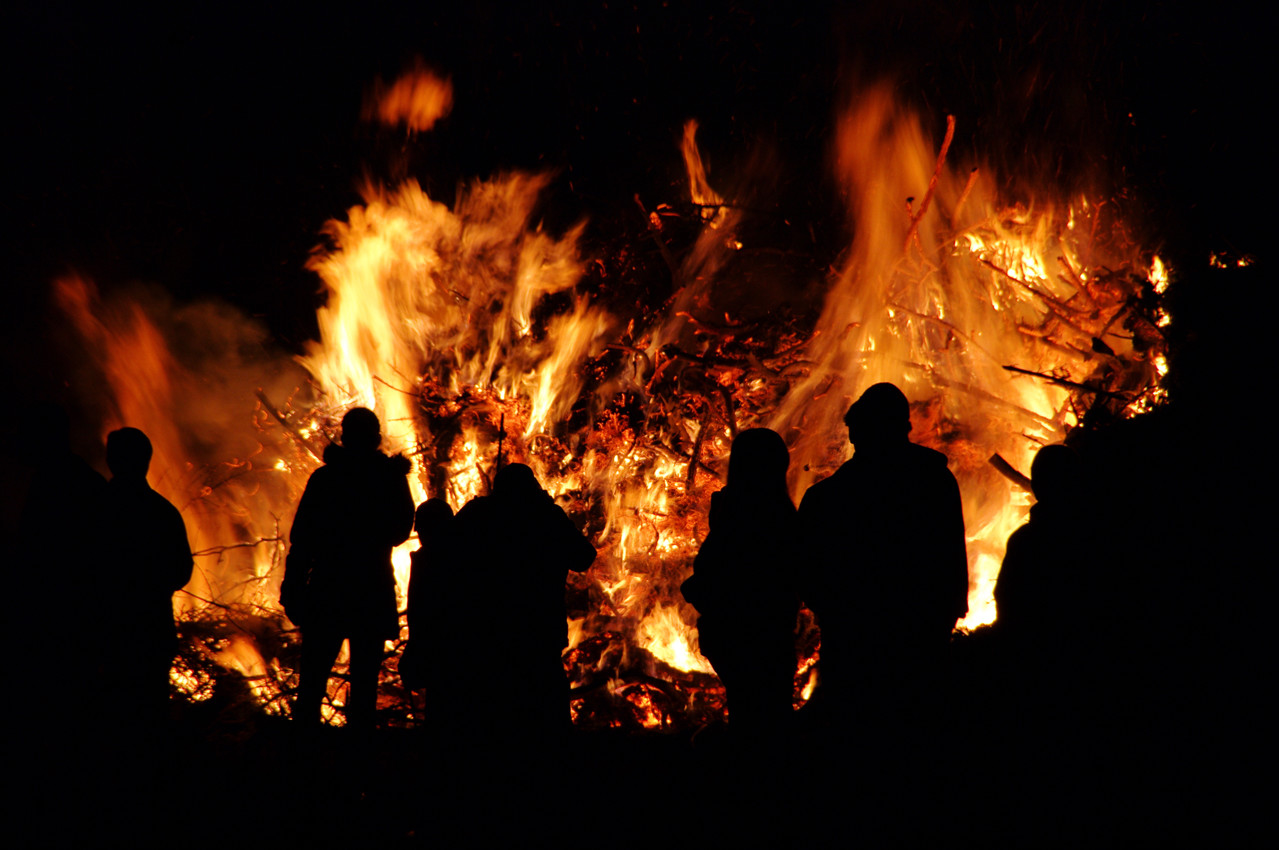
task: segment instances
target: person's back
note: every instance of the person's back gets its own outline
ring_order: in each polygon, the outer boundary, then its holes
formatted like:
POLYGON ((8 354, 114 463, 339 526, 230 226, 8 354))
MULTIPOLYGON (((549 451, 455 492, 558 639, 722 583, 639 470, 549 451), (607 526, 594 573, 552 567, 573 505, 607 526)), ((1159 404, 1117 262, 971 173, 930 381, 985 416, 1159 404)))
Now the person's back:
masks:
POLYGON ((822 678, 837 689, 849 687, 858 667, 889 673, 934 659, 946 645, 956 621, 966 613, 968 581, 962 510, 958 486, 942 453, 909 442, 909 407, 901 391, 889 384, 879 384, 867 390, 845 417, 856 454, 831 477, 810 487, 799 508, 805 536, 813 545, 810 586, 806 598, 818 618, 822 633, 822 678))
MULTIPOLYGON (((520 725, 547 728, 561 725, 567 717, 567 686, 560 656, 567 642, 564 602, 566 572, 587 570, 595 558, 595 550, 537 482, 527 465, 513 464, 504 467, 495 478, 493 495, 472 500, 457 513, 453 538, 454 546, 468 553, 463 582, 469 591, 457 602, 471 607, 477 618, 477 674, 485 680, 476 684, 481 704, 502 700, 522 706, 520 725)), ((481 712, 506 709, 484 704, 475 707, 481 712)))
POLYGON ((1094 604, 1089 604, 1089 592, 1100 586, 1099 576, 1090 575, 1087 568, 1102 563, 1104 540, 1082 510, 1082 471, 1077 456, 1067 446, 1048 446, 1038 452, 1032 464, 1031 479, 1037 501, 1030 511, 1029 521, 1011 534, 994 593, 999 618, 993 628, 1006 660, 1013 668, 1008 675, 1035 676, 1049 672, 1060 678, 1064 662, 1072 666, 1089 663, 1088 643, 1096 630, 1104 627, 1094 604))
POLYGON ((812 700, 819 722, 833 745, 823 754, 829 769, 853 762, 852 791, 831 788, 825 806, 844 806, 850 796, 861 801, 858 825, 872 837, 881 831, 899 841, 903 827, 926 825, 944 835, 949 831, 937 819, 942 783, 950 781, 947 721, 953 707, 945 676, 950 636, 956 622, 967 610, 967 561, 959 488, 942 454, 909 442, 909 404, 900 390, 888 383, 871 386, 850 408, 845 419, 856 454, 831 477, 809 488, 799 509, 806 539, 814 541, 812 585, 805 596, 816 616, 821 633, 819 687, 812 700))
POLYGON ((877 652, 918 643, 944 641, 966 609, 967 578, 962 519, 957 486, 941 453, 908 442, 883 452, 860 452, 831 477, 813 486, 804 497, 803 511, 807 525, 822 542, 812 604, 823 621, 823 644, 827 643, 826 632, 844 632, 861 647, 875 646, 877 652))
POLYGON ((726 687, 731 728, 751 734, 777 734, 790 717, 796 660, 794 637, 799 604, 797 560, 798 532, 797 514, 785 487, 789 455, 783 439, 773 431, 761 428, 744 431, 732 443, 727 486, 713 495, 709 519, 710 532, 695 561, 693 575, 680 587, 686 599, 698 609, 699 650, 709 659, 726 687))
POLYGON ((131 686, 145 690, 149 702, 167 700, 169 670, 176 648, 176 633, 171 596, 189 582, 194 564, 183 520, 178 510, 148 485, 146 477, 151 457, 151 444, 145 435, 137 429, 125 428, 112 432, 107 439, 107 462, 113 476, 107 484, 101 519, 109 568, 100 574, 101 603, 114 614, 110 628, 113 640, 118 642, 112 653, 126 662, 121 672, 136 671, 137 678, 131 686))
POLYGON ((460 593, 457 587, 458 557, 452 551, 452 532, 455 518, 451 507, 442 498, 432 498, 422 503, 415 512, 414 527, 421 545, 411 556, 407 617, 409 640, 401 656, 398 669, 406 685, 415 690, 427 690, 433 713, 456 702, 448 699, 449 679, 456 664, 448 655, 448 648, 456 645, 456 636, 465 633, 469 624, 464 621, 464 610, 458 605, 460 593))
POLYGON ((393 547, 406 540, 412 528, 414 508, 406 477, 411 465, 401 456, 388 457, 380 452, 380 424, 374 412, 355 407, 342 418, 342 443, 330 445, 325 452, 326 464, 310 476, 290 532, 291 544, 280 598, 288 616, 303 629, 303 656, 295 718, 318 721, 329 674, 344 639, 349 639, 351 692, 347 705, 347 723, 368 728, 373 724, 383 641, 398 635, 398 618, 391 555, 393 547))

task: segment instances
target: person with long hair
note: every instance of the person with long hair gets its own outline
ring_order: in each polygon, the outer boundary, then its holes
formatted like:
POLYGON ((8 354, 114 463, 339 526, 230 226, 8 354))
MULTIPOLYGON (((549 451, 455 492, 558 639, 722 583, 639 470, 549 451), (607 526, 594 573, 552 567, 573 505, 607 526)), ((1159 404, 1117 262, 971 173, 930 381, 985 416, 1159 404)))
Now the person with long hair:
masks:
POLYGON ((764 427, 742 431, 732 443, 726 487, 713 495, 709 518, 710 531, 695 560, 693 575, 681 587, 686 599, 697 608, 700 651, 711 662, 725 687, 730 727, 739 735, 773 734, 783 728, 792 712, 793 682, 796 667, 795 632, 799 603, 796 563, 797 514, 786 485, 790 454, 780 435, 764 427))

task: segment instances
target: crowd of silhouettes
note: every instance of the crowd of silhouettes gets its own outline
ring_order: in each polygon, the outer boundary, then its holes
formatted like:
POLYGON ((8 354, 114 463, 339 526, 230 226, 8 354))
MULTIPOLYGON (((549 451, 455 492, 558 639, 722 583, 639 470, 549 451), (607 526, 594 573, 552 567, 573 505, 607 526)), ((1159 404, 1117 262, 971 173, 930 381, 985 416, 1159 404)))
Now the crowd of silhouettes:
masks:
MULTIPOLYGON (((865 834, 909 842, 961 838, 963 809, 976 798, 949 786, 961 768, 1009 800, 1001 839, 1031 838, 1066 805, 1091 799, 1090 823, 1106 823, 1125 777, 1137 776, 1119 753, 1141 752, 1158 764, 1152 735, 1141 731, 1146 692, 1176 692, 1181 673, 1129 614, 1156 584, 1151 571, 1121 570, 1121 561, 1142 559, 1137 535, 1120 533, 1095 507, 1096 484, 1076 450, 1048 445, 1035 455, 1030 478, 1035 500, 1027 522, 1010 537, 995 593, 1000 620, 957 647, 954 626, 967 612, 968 562, 959 487, 944 454, 911 442, 910 404, 899 388, 883 383, 866 388, 844 417, 854 454, 833 475, 810 486, 796 509, 788 488, 789 452, 782 436, 766 428, 745 429, 732 442, 725 486, 712 496, 706 535, 681 593, 696 610, 700 647, 725 688, 729 757, 716 772, 701 765, 705 791, 740 814, 738 839, 769 837, 766 820, 786 825, 792 806, 812 804, 865 834), (797 625, 805 605, 821 627, 819 685, 804 713, 797 714, 797 625), (813 790, 790 781, 802 762, 810 773, 840 777, 813 790), (1091 580, 1105 571, 1114 579, 1108 593, 1091 580), (1133 678, 1159 682, 1138 694, 1133 678)), ((564 780, 570 694, 564 666, 566 573, 591 568, 595 547, 522 463, 501 465, 488 489, 456 511, 438 497, 413 508, 407 458, 383 454, 380 422, 372 410, 354 408, 307 484, 294 517, 280 601, 304 639, 294 719, 310 729, 319 726, 334 662, 349 640, 348 725, 367 731, 375 726, 380 671, 400 628, 391 552, 417 530, 407 601, 409 638, 396 668, 406 686, 421 693, 427 721, 441 732, 436 764, 452 778, 440 802, 460 823, 484 820, 484 801, 499 792, 527 823, 554 816, 556 791, 564 780)), ((121 748, 164 726, 171 663, 178 646, 171 598, 192 576, 193 560, 181 513, 147 484, 152 444, 134 427, 112 431, 105 443, 109 482, 70 450, 66 413, 50 405, 30 416, 28 442, 48 464, 43 474, 19 472, 6 494, 5 520, 21 561, 51 565, 16 577, 20 592, 33 598, 63 596, 72 627, 54 632, 49 646, 71 658, 90 640, 112 646, 110 665, 94 658, 84 676, 102 698, 102 728, 130 731, 121 748)), ((76 725, 72 715, 39 693, 23 722, 46 730, 76 725)), ((87 740, 70 733, 42 759, 56 765, 87 740)))

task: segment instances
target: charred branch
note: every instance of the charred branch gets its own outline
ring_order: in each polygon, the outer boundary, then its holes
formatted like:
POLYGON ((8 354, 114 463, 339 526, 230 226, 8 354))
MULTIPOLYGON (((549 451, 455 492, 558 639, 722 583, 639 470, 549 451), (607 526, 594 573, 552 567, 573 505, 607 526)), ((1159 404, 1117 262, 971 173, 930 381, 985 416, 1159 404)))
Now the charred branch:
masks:
POLYGON ((996 453, 989 458, 988 463, 1014 484, 1029 492, 1033 492, 1030 478, 1019 472, 1000 455, 996 453))
POLYGON ((1008 365, 1001 367, 1010 372, 1039 378, 1057 385, 1120 400, 1128 400, 1126 395, 1053 375, 1008 365))

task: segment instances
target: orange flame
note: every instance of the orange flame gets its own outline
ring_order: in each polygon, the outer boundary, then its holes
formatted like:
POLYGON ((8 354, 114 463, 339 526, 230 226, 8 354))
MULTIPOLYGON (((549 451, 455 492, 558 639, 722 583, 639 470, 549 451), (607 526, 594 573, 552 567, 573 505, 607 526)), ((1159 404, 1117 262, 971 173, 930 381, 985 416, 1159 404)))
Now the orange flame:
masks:
POLYGON ((388 89, 378 95, 373 112, 378 120, 389 126, 403 124, 413 131, 423 132, 431 129, 438 120, 444 117, 451 111, 453 100, 452 84, 450 79, 441 79, 429 71, 419 67, 404 74, 388 89))
MULTIPOLYGON (((678 288, 665 314, 626 336, 638 363, 617 368, 585 398, 586 372, 618 328, 629 326, 580 291, 582 223, 557 236, 544 232, 533 213, 549 176, 511 173, 465 187, 451 207, 431 198, 412 179, 395 189, 367 185, 363 203, 325 226, 330 243, 308 263, 323 281, 328 301, 319 311, 320 338, 301 359, 320 397, 286 417, 275 407, 255 413, 258 443, 235 462, 258 491, 210 488, 171 417, 194 380, 141 309, 106 308, 82 280, 60 282, 60 301, 86 340, 99 351, 119 411, 111 422, 137 424, 156 442, 156 467, 176 477, 154 482, 185 514, 197 548, 218 567, 199 570, 179 615, 200 617, 199 599, 225 599, 232 574, 248 578, 238 598, 276 616, 279 547, 246 547, 248 566, 228 568, 227 541, 284 537, 301 488, 317 460, 309 442, 341 411, 357 403, 379 412, 388 448, 412 457, 414 500, 443 495, 455 508, 485 492, 501 439, 507 459, 526 461, 573 516, 587 516, 600 557, 584 581, 594 607, 567 623, 571 652, 598 638, 615 642, 618 651, 599 654, 598 666, 646 663, 649 675, 714 673, 698 649, 695 613, 676 592, 706 532, 706 510, 735 429, 768 424, 792 446, 792 492, 796 498, 849 455, 842 415, 863 388, 881 380, 897 383, 912 401, 912 438, 947 453, 963 493, 969 556, 971 628, 994 621, 993 588, 1007 537, 1023 520, 1030 499, 987 462, 997 454, 1024 471, 1038 446, 1059 441, 1079 422, 1081 385, 1105 391, 1105 374, 1127 375, 1126 414, 1160 402, 1159 380, 1167 369, 1161 347, 1142 348, 1120 329, 1132 322, 1128 273, 1162 292, 1170 276, 1159 259, 1097 237, 1102 208, 1083 199, 1064 205, 1008 206, 985 171, 956 171, 928 140, 916 116, 899 106, 883 85, 860 96, 839 123, 837 172, 847 194, 855 234, 812 333, 786 342, 794 357, 783 389, 743 367, 708 369, 712 390, 724 393, 726 411, 691 402, 666 414, 679 433, 668 442, 607 408, 613 395, 631 395, 649 405, 668 350, 706 351, 698 326, 717 284, 730 275, 744 213, 710 188, 690 121, 681 144, 693 199, 706 226, 674 271, 678 288)), ((384 120, 427 130, 452 104, 449 83, 421 71, 401 79, 380 102, 384 120)), ((218 661, 249 676, 265 705, 274 702, 287 675, 246 636, 213 650, 218 661)), ((645 726, 665 726, 670 717, 651 692, 609 683, 645 726)), ((201 694, 206 685, 195 672, 175 667, 174 680, 186 693, 201 694)), ((809 657, 799 671, 800 700, 810 696, 816 680, 809 657)), ((403 607, 409 546, 394 555, 403 607)))

